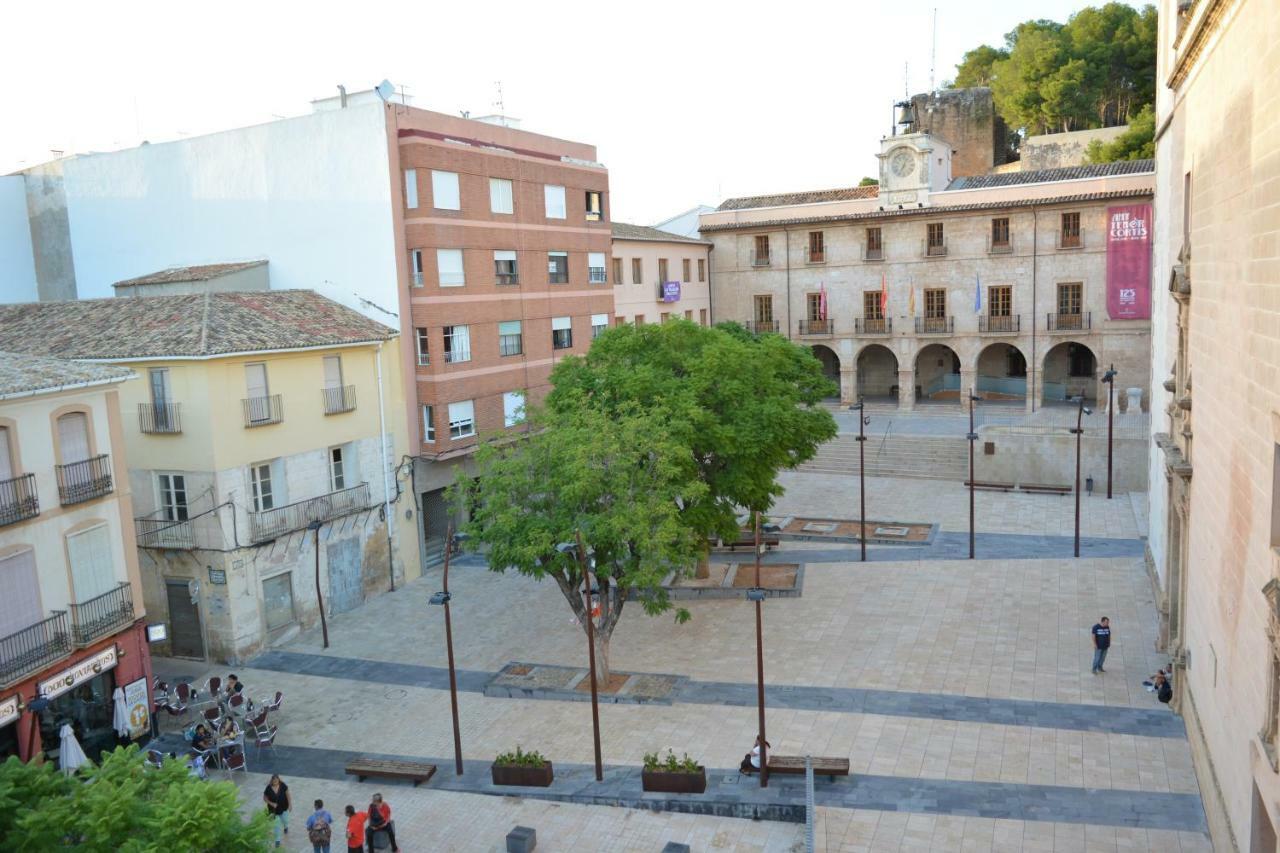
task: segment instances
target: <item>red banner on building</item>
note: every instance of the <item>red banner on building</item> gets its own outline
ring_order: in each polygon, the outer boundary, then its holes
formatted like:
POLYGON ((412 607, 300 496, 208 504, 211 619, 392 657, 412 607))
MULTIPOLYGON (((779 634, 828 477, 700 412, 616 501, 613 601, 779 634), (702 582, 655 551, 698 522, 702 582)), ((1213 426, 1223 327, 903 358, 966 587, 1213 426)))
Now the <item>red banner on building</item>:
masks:
POLYGON ((1152 207, 1149 203, 1111 207, 1107 209, 1107 308, 1110 319, 1133 320, 1150 318, 1152 207))

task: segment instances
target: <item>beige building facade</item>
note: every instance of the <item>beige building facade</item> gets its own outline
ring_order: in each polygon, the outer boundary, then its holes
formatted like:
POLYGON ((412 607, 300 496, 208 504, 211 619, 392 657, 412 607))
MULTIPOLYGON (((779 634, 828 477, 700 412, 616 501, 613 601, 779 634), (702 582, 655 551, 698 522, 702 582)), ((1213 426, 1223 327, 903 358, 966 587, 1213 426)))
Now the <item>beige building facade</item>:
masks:
POLYGON ((653 228, 614 222, 613 227, 612 272, 615 324, 663 322, 672 318, 682 318, 705 326, 710 324, 710 242, 676 235, 653 228))
POLYGON ((1280 830, 1280 248, 1280 145, 1275 117, 1280 111, 1280 5, 1262 0, 1161 1, 1159 11, 1153 341, 1153 388, 1149 547, 1165 646, 1175 664, 1175 707, 1185 718, 1215 850, 1275 851, 1280 830))

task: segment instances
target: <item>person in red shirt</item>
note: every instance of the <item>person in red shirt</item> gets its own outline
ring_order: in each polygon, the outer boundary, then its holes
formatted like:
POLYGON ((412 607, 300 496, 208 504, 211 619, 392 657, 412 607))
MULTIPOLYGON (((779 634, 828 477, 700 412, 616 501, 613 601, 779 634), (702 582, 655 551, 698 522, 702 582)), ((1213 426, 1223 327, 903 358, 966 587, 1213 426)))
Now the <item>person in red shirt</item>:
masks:
POLYGON ((346 836, 348 853, 363 853, 365 836, 365 823, 368 816, 366 812, 357 812, 353 805, 348 805, 344 808, 347 819, 347 825, 346 836))
POLYGON ((395 835, 394 826, 391 822, 391 808, 383 799, 381 793, 375 793, 370 804, 369 817, 368 850, 373 852, 373 831, 380 831, 386 832, 393 853, 399 853, 395 835))

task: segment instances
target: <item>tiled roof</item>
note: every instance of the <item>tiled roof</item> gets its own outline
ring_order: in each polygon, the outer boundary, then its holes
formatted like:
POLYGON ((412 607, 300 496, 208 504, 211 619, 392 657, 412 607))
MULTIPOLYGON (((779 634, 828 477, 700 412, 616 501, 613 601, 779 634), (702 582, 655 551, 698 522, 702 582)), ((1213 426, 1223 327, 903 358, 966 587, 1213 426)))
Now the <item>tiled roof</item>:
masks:
POLYGON ((0 398, 43 391, 54 391, 60 388, 94 382, 122 381, 135 375, 131 370, 110 365, 78 362, 42 356, 0 351, 0 398))
POLYGON ((862 213, 852 213, 755 221, 702 224, 700 230, 704 233, 738 230, 762 229, 797 224, 816 224, 910 216, 935 216, 943 214, 985 210, 999 210, 1059 204, 1068 204, 1126 198, 1150 197, 1154 191, 1134 189, 1079 194, 1046 198, 1025 199, 892 210, 879 210, 862 213))
POLYGON ((755 208, 853 200, 873 198, 879 194, 879 187, 876 185, 856 187, 733 198, 725 200, 716 210, 722 211, 739 210, 755 208))
POLYGON ((164 284, 177 282, 206 281, 247 269, 267 264, 267 259, 253 261, 202 265, 171 268, 139 277, 118 282, 113 285, 114 287, 141 285, 164 284))
POLYGON ((1154 172, 1155 168, 1154 160, 1147 159, 1078 166, 1023 172, 1015 172, 969 176, 956 178, 947 186, 947 190, 991 188, 1045 182, 1083 179, 1154 172))
POLYGON ((612 225, 612 234, 614 239, 663 242, 690 243, 707 245, 708 241, 685 237, 651 227, 622 223, 614 221, 612 225))
POLYGON ((107 360, 129 358, 198 357, 229 353, 327 346, 387 340, 395 336, 396 332, 308 289, 156 296, 0 305, 0 349, 66 358, 107 360))

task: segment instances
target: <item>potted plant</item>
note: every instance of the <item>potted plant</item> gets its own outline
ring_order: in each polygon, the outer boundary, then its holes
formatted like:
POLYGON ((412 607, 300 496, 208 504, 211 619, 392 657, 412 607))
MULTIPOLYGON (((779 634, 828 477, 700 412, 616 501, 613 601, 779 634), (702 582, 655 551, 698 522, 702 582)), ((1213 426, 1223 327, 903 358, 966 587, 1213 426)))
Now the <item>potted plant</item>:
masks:
POLYGON ((515 751, 497 755, 491 767, 492 779, 494 785, 547 787, 553 782, 553 764, 537 751, 524 752, 518 745, 515 751))
POLYGON ((645 753, 642 774, 643 791, 674 793, 704 793, 706 789, 706 778, 705 767, 700 765, 686 754, 677 759, 672 750, 668 750, 668 755, 664 758, 657 753, 645 753))

